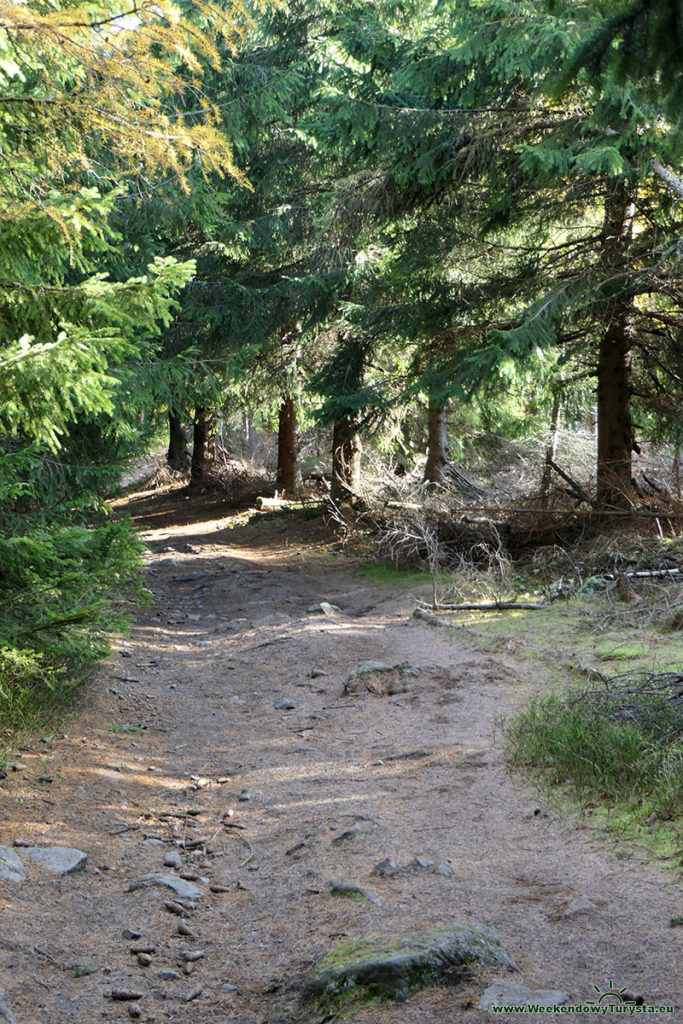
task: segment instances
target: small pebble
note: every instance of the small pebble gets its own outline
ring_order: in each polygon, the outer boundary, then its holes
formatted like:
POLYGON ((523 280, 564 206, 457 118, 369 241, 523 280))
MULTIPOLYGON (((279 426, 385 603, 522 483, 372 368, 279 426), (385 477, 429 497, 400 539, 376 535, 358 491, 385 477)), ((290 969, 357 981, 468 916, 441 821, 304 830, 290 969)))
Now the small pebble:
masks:
POLYGON ((145 953, 141 952, 137 956, 138 963, 143 967, 147 967, 151 965, 153 958, 149 953, 145 953))
POLYGON ((163 861, 164 865, 179 870, 182 868, 182 859, 179 853, 175 851, 165 853, 163 861))
POLYGON ((24 838, 18 838, 14 840, 13 845, 16 848, 28 848, 33 845, 30 841, 24 838))
POLYGON ((255 789, 246 789, 241 791, 238 799, 242 802, 246 802, 259 796, 262 796, 262 791, 255 789))
POLYGON ((155 953, 156 949, 154 945, 146 943, 147 944, 139 944, 132 946, 130 950, 131 954, 150 954, 155 953))
POLYGON ((195 936, 193 932, 189 926, 185 922, 181 921, 178 925, 178 933, 185 936, 190 938, 194 938, 195 936))
POLYGON ((205 957, 205 950, 187 950, 182 953, 183 958, 187 963, 199 961, 205 957))
POLYGON ((184 880, 190 881, 194 881, 198 880, 200 876, 197 872, 193 871, 181 871, 179 877, 184 880))
POLYGON ((202 987, 198 987, 190 991, 186 997, 185 996, 185 1001, 188 1002, 192 1001, 202 994, 202 987))
POLYGON ((184 963, 184 971, 186 975, 192 974, 195 968, 194 962, 190 961, 184 963))
POLYGON ((283 698, 274 703, 274 708, 277 710, 292 710, 296 708, 296 703, 292 700, 287 698, 283 698))
POLYGON ((230 891, 230 888, 227 886, 213 883, 209 885, 210 892, 218 894, 226 893, 230 891))
POLYGON ((112 989, 111 996, 112 1000, 117 1001, 137 1001, 143 997, 142 993, 131 990, 121 989, 112 989))
POLYGON ((239 991, 237 986, 230 984, 225 984, 221 987, 220 991, 226 993, 233 993, 239 991))
POLYGON ((168 969, 168 968, 159 972, 159 977, 163 980, 168 981, 172 981, 180 979, 182 977, 181 973, 173 969, 168 969))
POLYGON ((123 929, 123 935, 124 939, 131 940, 136 940, 141 938, 141 933, 136 930, 128 928, 123 929))
POLYGON ((128 1013, 131 1018, 137 1019, 141 1018, 142 1014, 142 1010, 139 1004, 135 1003, 130 1003, 128 1006, 128 1013))

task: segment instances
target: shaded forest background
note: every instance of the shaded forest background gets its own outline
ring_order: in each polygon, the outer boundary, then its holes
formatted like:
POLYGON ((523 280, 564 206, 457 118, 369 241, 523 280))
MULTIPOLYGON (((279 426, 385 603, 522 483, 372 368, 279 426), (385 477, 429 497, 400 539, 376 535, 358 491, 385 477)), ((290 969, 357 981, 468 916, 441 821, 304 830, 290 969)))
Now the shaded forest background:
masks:
MULTIPOLYGON (((217 479, 233 491, 265 436, 271 438, 271 492, 292 499, 304 490, 326 496, 345 530, 344 503, 381 520, 385 546, 438 564, 445 538, 434 523, 476 506, 483 533, 519 518, 538 544, 556 543, 559 525, 605 530, 628 521, 662 536, 678 531, 683 396, 681 127, 683 16, 675 0, 577 2, 490 0, 288 2, 276 5, 146 2, 126 8, 106 0, 75 4, 0 4, 0 556, 0 699, 10 706, 20 693, 48 695, 77 681, 107 648, 107 633, 123 624, 129 598, 140 592, 140 542, 127 523, 111 520, 106 503, 125 469, 154 445, 167 447, 168 472, 188 482, 188 496, 217 479), (510 455, 533 450, 513 496, 481 485, 510 455), (363 479, 363 453, 374 470, 363 479)), ((448 533, 456 559, 483 542, 471 523, 448 533)))

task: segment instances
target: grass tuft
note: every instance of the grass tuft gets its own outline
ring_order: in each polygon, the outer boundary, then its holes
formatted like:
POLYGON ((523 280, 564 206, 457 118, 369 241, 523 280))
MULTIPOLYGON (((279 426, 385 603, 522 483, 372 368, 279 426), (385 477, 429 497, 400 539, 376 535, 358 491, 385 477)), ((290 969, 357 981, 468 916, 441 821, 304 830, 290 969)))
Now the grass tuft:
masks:
POLYGON ((666 676, 667 685, 656 687, 651 676, 636 688, 632 678, 626 677, 605 688, 551 694, 535 700, 505 727, 509 762, 551 785, 566 788, 581 806, 613 807, 620 813, 637 810, 642 821, 668 821, 683 815, 683 700, 679 691, 683 688, 683 679, 666 676))

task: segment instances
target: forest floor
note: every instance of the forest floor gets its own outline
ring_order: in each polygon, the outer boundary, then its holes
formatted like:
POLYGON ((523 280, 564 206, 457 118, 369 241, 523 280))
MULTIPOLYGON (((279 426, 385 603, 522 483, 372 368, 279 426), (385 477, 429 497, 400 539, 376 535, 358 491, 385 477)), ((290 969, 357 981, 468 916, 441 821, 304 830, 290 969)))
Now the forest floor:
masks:
POLYGON ((488 646, 464 631, 436 628, 413 618, 416 590, 376 584, 355 573, 318 520, 264 515, 251 521, 213 499, 184 501, 182 492, 135 494, 117 504, 135 518, 149 547, 147 581, 154 603, 138 612, 129 637, 122 636, 63 733, 23 745, 0 789, 0 843, 74 846, 88 855, 85 869, 58 877, 30 862, 22 885, 0 882, 0 1018, 24 1024, 84 1024, 131 1019, 180 1024, 245 1024, 337 1020, 300 1001, 303 982, 329 948, 369 936, 404 935, 435 924, 478 923, 494 928, 519 970, 482 969, 458 986, 416 991, 405 1003, 358 1005, 348 1019, 357 1024, 481 1024, 494 1018, 477 1006, 484 988, 497 980, 512 980, 533 989, 561 989, 577 1004, 611 988, 642 996, 646 1004, 683 1006, 683 929, 669 926, 683 911, 679 883, 629 847, 609 842, 546 805, 525 782, 506 773, 498 721, 552 684, 552 672, 525 656, 524 646, 502 632, 488 646), (357 693, 343 692, 348 673, 366 661, 415 666, 412 690, 386 694, 381 672, 357 693), (202 890, 182 919, 167 910, 172 891, 134 885, 149 873, 180 875, 163 860, 175 860, 202 890), (330 892, 333 881, 361 886, 378 899, 345 898, 330 892), (386 857, 411 868, 386 879, 370 873, 386 857), (134 1006, 110 999, 116 988, 140 995, 134 1006), (330 614, 310 610, 323 601, 339 607, 330 614), (130 947, 150 946, 140 960, 130 947), (178 934, 179 922, 189 926, 192 936, 178 934))

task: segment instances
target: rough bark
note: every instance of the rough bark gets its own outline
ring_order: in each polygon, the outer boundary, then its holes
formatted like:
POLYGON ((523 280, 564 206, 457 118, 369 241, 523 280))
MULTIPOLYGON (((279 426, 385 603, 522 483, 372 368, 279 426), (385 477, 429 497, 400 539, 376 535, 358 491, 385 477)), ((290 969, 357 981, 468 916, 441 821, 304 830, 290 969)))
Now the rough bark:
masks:
POLYGON ((184 471, 188 467, 187 433, 181 416, 170 410, 168 414, 169 424, 169 445, 167 455, 167 463, 170 468, 174 470, 184 471))
POLYGON ((303 486, 299 457, 299 445, 298 428, 296 407, 293 398, 289 397, 284 399, 279 411, 278 446, 278 463, 276 483, 276 489, 289 495, 297 494, 303 486))
MULTIPOLYGON (((606 327, 601 339, 598 357, 597 416, 598 452, 597 477, 597 499, 600 506, 606 508, 629 508, 632 502, 632 454, 634 447, 633 426, 631 416, 631 364, 633 300, 629 295, 617 295, 608 306, 606 327)), ((634 192, 625 179, 621 178, 608 184, 603 231, 602 267, 615 283, 615 291, 624 282, 628 255, 631 243, 635 210, 634 192)))
POLYGON ((440 403, 430 397, 428 412, 428 440, 427 459, 424 476, 424 482, 437 483, 442 482, 447 465, 450 461, 450 453, 448 445, 446 425, 446 403, 440 403))
POLYGON ((352 416, 347 416, 335 422, 333 430, 332 457, 332 476, 331 497, 335 500, 349 500, 359 488, 362 446, 356 419, 352 416))
POLYGON ((193 421, 193 447, 191 465, 190 486, 197 486, 203 484, 207 478, 210 464, 215 454, 215 437, 212 433, 210 418, 205 407, 197 407, 193 421))

